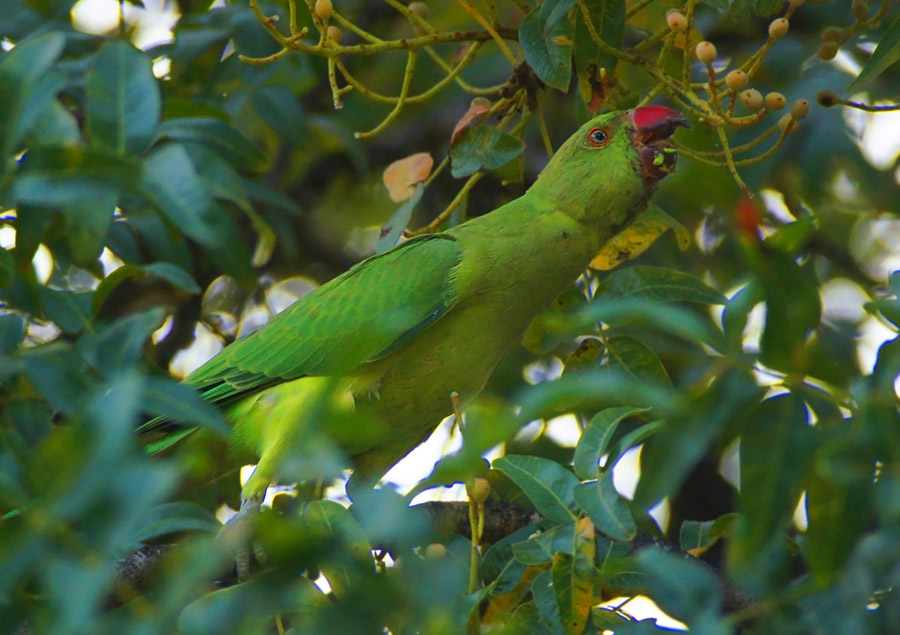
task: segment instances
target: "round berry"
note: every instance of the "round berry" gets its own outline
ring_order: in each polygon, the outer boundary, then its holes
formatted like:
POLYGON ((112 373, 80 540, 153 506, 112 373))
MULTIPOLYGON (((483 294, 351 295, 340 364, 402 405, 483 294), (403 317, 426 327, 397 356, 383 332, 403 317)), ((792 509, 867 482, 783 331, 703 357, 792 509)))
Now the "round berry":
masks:
POLYGON ((822 44, 818 52, 818 56, 821 60, 826 61, 832 60, 836 57, 839 47, 837 43, 828 41, 822 44))
POLYGON ((476 502, 482 503, 487 499, 490 494, 491 489, 490 484, 485 478, 477 477, 467 488, 467 492, 470 498, 476 502))
POLYGON ((851 7, 854 16, 858 22, 863 22, 869 17, 869 4, 863 0, 852 0, 851 7))
POLYGON ((764 100, 762 94, 757 89, 746 89, 739 94, 739 97, 743 104, 752 110, 758 110, 762 107, 764 100))
POLYGON ((829 26, 822 30, 820 37, 821 41, 826 42, 838 42, 842 39, 843 32, 841 28, 833 26, 829 26))
POLYGON ((810 110, 810 105, 807 99, 801 99, 794 102, 791 107, 790 114, 795 120, 799 120, 805 118, 810 110))
POLYGON ((789 21, 785 18, 778 18, 771 22, 768 29, 769 36, 774 39, 779 39, 783 37, 788 33, 789 27, 789 21))
POLYGON ((826 108, 832 107, 838 104, 840 100, 839 96, 833 90, 821 90, 816 97, 817 103, 826 108))
POLYGON ((695 48, 695 53, 698 60, 705 64, 711 64, 715 59, 717 54, 715 46, 711 42, 705 41, 700 41, 695 48))
POLYGON ((334 25, 330 25, 327 29, 326 34, 327 39, 334 42, 336 44, 340 44, 342 40, 342 33, 340 29, 334 25))
POLYGON ((446 547, 440 543, 430 543, 425 549, 424 555, 427 560, 436 560, 444 557, 447 553, 446 547))
POLYGON ((408 6, 409 9, 419 17, 423 19, 427 20, 429 16, 429 7, 425 2, 411 2, 408 6))
POLYGON ((333 5, 332 0, 316 0, 314 7, 314 11, 317 17, 322 20, 327 20, 333 15, 333 5))
POLYGON ((765 104, 768 109, 773 110, 779 110, 784 108, 787 104, 784 95, 778 92, 770 92, 765 97, 765 104))
POLYGON ((726 85, 731 89, 736 91, 741 90, 747 86, 749 82, 749 78, 746 72, 739 69, 729 71, 725 78, 726 85))
POLYGON ((670 10, 666 15, 666 20, 667 24, 671 30, 680 33, 686 32, 688 26, 687 19, 680 11, 674 10, 670 10))
POLYGON ((782 116, 779 120, 777 124, 778 128, 783 132, 787 131, 788 133, 792 133, 796 128, 798 123, 789 113, 782 116), (789 131, 788 126, 791 126, 789 131), (790 124, 793 122, 793 125, 790 124))

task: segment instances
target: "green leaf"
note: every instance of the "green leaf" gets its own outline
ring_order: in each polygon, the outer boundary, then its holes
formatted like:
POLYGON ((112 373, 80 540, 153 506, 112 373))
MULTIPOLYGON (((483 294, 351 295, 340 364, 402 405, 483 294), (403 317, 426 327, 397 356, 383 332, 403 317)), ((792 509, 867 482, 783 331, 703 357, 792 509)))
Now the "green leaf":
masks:
POLYGON ((899 60, 900 60, 900 16, 893 21, 884 34, 869 59, 865 64, 856 78, 851 83, 845 92, 849 93, 854 92, 864 85, 870 82, 899 60))
POLYGON ((718 10, 724 11, 728 11, 729 7, 729 3, 728 0, 700 0, 706 5, 718 10))
POLYGON ((177 266, 166 262, 159 262, 146 265, 140 268, 145 272, 167 281, 177 288, 192 294, 200 294, 202 290, 198 284, 189 273, 177 266))
MULTIPOLYGON (((51 32, 20 42, 12 49, 4 53, 0 59, 0 183, 2 183, 12 157, 25 131, 24 127, 19 125, 20 118, 24 116, 26 103, 31 109, 39 106, 30 101, 31 92, 41 76, 48 71, 62 52, 65 44, 65 38, 61 33, 51 32)), ((45 95, 45 99, 49 102, 53 95, 45 95)))
POLYGON ((347 508, 333 501, 311 501, 303 507, 302 518, 306 526, 311 530, 318 533, 329 541, 341 545, 346 558, 334 559, 324 559, 319 562, 319 566, 338 598, 347 597, 353 590, 353 572, 360 567, 371 567, 371 547, 362 528, 347 508))
POLYGON ((591 532, 590 540, 578 539, 579 543, 588 549, 576 549, 575 555, 559 554, 554 558, 551 568, 551 574, 553 589, 560 615, 560 620, 567 634, 582 634, 587 622, 593 602, 593 579, 594 575, 593 558, 593 532, 591 532))
POLYGON ((686 623, 691 631, 702 632, 709 635, 720 633, 724 635, 732 631, 717 619, 722 605, 722 593, 718 579, 707 567, 692 558, 664 552, 656 548, 642 550, 636 557, 637 564, 645 574, 651 597, 664 611, 686 623))
POLYGON ((0 354, 5 355, 11 353, 20 345, 24 338, 25 330, 25 321, 23 317, 19 315, 9 313, 0 315, 0 354))
POLYGON ((589 517, 599 531, 613 539, 623 541, 631 541, 636 535, 636 525, 627 504, 615 488, 612 481, 612 473, 610 471, 600 477, 599 480, 580 484, 575 490, 574 495, 576 502, 589 517))
POLYGON ((161 113, 160 89, 152 71, 150 59, 130 43, 122 40, 114 40, 106 44, 96 53, 87 71, 86 80, 87 103, 86 112, 86 134, 92 146, 107 150, 119 156, 140 154, 147 150, 154 138, 161 113))
POLYGON ((122 283, 130 280, 143 281, 148 275, 160 278, 177 288, 192 294, 198 294, 202 291, 193 277, 182 269, 170 263, 161 262, 143 266, 127 264, 120 267, 105 277, 94 292, 91 304, 93 315, 99 315, 104 304, 116 288, 122 283))
POLYGON ((679 542, 682 549, 687 552, 696 557, 700 556, 718 541, 718 537, 711 534, 711 529, 716 521, 692 521, 688 520, 683 522, 679 534, 679 542))
POLYGON ((580 311, 571 319, 569 327, 575 332, 591 326, 598 321, 613 326, 621 326, 636 322, 651 325, 657 329, 695 343, 704 343, 718 349, 721 345, 721 333, 717 331, 706 317, 679 306, 661 304, 641 298, 632 297, 615 301, 608 298, 597 298, 580 311))
POLYGON ((144 392, 143 410, 151 415, 163 417, 176 421, 209 429, 224 436, 229 434, 229 428, 219 411, 202 398, 193 390, 187 386, 169 379, 149 377, 144 392))
POLYGON ((467 177, 481 170, 490 170, 498 168, 508 163, 520 155, 524 149, 524 145, 522 141, 491 126, 483 125, 467 128, 458 134, 450 150, 451 164, 451 173, 456 178, 467 177))
POLYGON ((12 284, 16 274, 16 267, 15 260, 11 252, 4 248, 0 247, 0 288, 8 287, 12 284))
POLYGON ((165 317, 165 312, 161 307, 144 312, 127 315, 106 328, 98 336, 88 332, 79 342, 79 349, 88 362, 108 377, 113 377, 135 366, 142 356, 145 344, 155 330, 160 327, 165 317))
POLYGON ((652 421, 637 428, 626 434, 619 440, 611 451, 607 464, 607 469, 615 465, 625 452, 636 446, 665 426, 665 421, 652 421))
POLYGON ((178 118, 165 121, 158 126, 157 139, 169 139, 188 142, 196 142, 209 147, 237 169, 253 172, 262 172, 268 168, 269 161, 267 155, 232 126, 223 120, 216 118, 178 118))
POLYGON ((687 273, 665 268, 646 266, 633 266, 605 276, 598 286, 595 293, 596 297, 607 296, 614 298, 639 298, 659 302, 678 302, 682 301, 712 304, 724 304, 728 301, 722 294, 707 285, 697 277, 687 273))
POLYGON ((571 76, 572 41, 573 29, 570 20, 561 20, 549 26, 547 19, 553 14, 543 10, 534 10, 523 19, 519 28, 519 41, 529 65, 538 77, 548 85, 563 92, 567 92, 571 76))
POLYGON ((46 286, 40 285, 37 290, 45 316, 50 319, 66 333, 75 334, 91 327, 90 304, 92 293, 76 293, 69 291, 56 290, 46 286))
POLYGON ((637 339, 626 336, 618 336, 607 339, 608 368, 617 369, 643 382, 654 383, 662 385, 671 386, 671 381, 661 361, 653 351, 637 339))
MULTIPOLYGON (((607 77, 612 77, 618 60, 613 56, 604 52, 594 40, 581 10, 576 10, 574 38, 574 60, 583 102, 590 104, 595 96, 594 92, 600 85, 600 68, 605 69, 607 77)), ((622 43, 625 26, 626 4, 625 0, 585 0, 584 5, 588 10, 594 30, 603 42, 613 48, 619 48, 622 43)))
POLYGON ((599 462, 615 432, 620 421, 624 419, 647 411, 647 408, 626 407, 604 409, 593 417, 584 430, 576 448, 573 461, 574 471, 579 478, 586 479, 596 479, 599 473, 599 462))
POLYGON ((567 522, 567 523, 555 526, 522 542, 518 542, 512 545, 512 553, 516 560, 524 565, 533 566, 548 564, 552 562, 555 555, 560 554, 574 555, 575 551, 575 522, 567 522))
POLYGON ((562 630, 562 625, 560 619, 559 609, 554 592, 551 571, 547 570, 536 577, 531 585, 532 596, 543 621, 556 633, 562 630))
POLYGON ((103 191, 103 195, 87 200, 80 200, 63 207, 63 213, 67 229, 66 237, 73 260, 77 264, 87 264, 99 258, 106 243, 109 227, 113 220, 119 195, 118 189, 111 187, 103 191))
POLYGON ((755 13, 760 16, 767 17, 774 15, 782 8, 782 0, 755 0, 754 9, 755 13))
POLYGON ((376 241, 375 246, 375 252, 380 253, 389 249, 396 245, 401 235, 408 225, 411 216, 416 206, 421 199, 424 191, 424 185, 419 183, 411 197, 402 204, 392 215, 388 221, 381 230, 379 237, 376 241))
POLYGON ((167 144, 157 149, 144 161, 138 183, 138 188, 141 195, 148 199, 167 220, 199 244, 209 247, 217 247, 225 244, 218 226, 220 208, 214 204, 209 191, 197 173, 186 151, 178 144, 167 144))
POLYGON ((574 490, 579 484, 578 479, 570 472, 556 462, 533 456, 508 455, 500 458, 493 462, 493 467, 506 475, 518 486, 534 505, 536 509, 549 520, 559 523, 567 523, 575 519, 570 509, 574 504, 574 490))
POLYGON ((210 511, 195 503, 187 502, 171 502, 161 504, 153 508, 143 521, 140 528, 133 539, 135 543, 139 543, 169 535, 185 532, 201 532, 209 534, 213 534, 221 530, 222 525, 210 511))

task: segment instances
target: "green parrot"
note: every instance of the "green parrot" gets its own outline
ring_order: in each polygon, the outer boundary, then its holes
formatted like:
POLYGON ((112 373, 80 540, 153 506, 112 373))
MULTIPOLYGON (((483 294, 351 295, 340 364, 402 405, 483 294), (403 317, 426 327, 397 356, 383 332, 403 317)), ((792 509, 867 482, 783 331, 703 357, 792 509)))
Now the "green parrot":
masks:
POLYGON ((445 416, 453 413, 452 393, 463 406, 477 396, 508 349, 517 342, 533 319, 578 278, 601 247, 645 209, 659 180, 674 169, 675 153, 666 140, 678 126, 689 125, 681 114, 663 106, 647 106, 603 114, 586 123, 563 144, 528 191, 520 198, 444 232, 416 237, 363 261, 295 302, 257 331, 232 343, 184 380, 209 401, 220 406, 233 425, 231 445, 259 458, 254 472, 242 488, 240 517, 257 510, 297 434, 302 434, 306 413, 327 390, 340 409, 384 425, 352 425, 352 417, 320 424, 353 462, 354 470, 347 490, 374 485, 386 471, 426 438, 445 416))

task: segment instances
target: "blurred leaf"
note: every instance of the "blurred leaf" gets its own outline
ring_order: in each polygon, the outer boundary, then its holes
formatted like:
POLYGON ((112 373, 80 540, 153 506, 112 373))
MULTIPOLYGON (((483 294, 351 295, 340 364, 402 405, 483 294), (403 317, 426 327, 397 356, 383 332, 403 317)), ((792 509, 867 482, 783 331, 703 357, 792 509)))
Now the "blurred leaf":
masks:
POLYGON ((554 594, 551 571, 547 570, 538 576, 534 581, 532 585, 532 594, 534 602, 543 621, 556 633, 563 630, 557 602, 554 594))
POLYGON ((580 290, 570 289, 565 291, 548 307, 533 320, 522 337, 522 346, 531 353, 542 354, 547 353, 562 341, 569 339, 569 334, 560 332, 561 316, 573 313, 575 309, 586 304, 586 298, 580 290))
POLYGON ((599 473, 599 460, 606 453, 607 447, 615 432, 620 421, 624 419, 647 411, 648 408, 622 407, 604 409, 595 415, 585 428, 576 448, 573 463, 575 472, 578 477, 584 479, 596 479, 599 473))
POLYGON ((154 137, 161 113, 161 100, 159 87, 151 69, 151 60, 129 42, 118 40, 109 42, 100 49, 91 62, 86 77, 87 106, 86 111, 86 133, 92 146, 107 150, 119 156, 140 154, 147 150, 154 137))
POLYGON ((397 209, 382 229, 378 238, 375 244, 375 252, 380 253, 389 249, 396 245, 407 226, 415 208, 421 199, 424 191, 424 187, 421 183, 416 185, 412 196, 402 205, 397 209))
POLYGON ((846 89, 846 93, 852 93, 871 81, 881 74, 900 59, 900 17, 897 17, 891 24, 882 36, 874 51, 857 76, 846 89))
POLYGON ((12 284, 16 274, 16 265, 13 256, 9 250, 4 248, 0 248, 0 288, 9 286, 12 284))
POLYGON ((656 548, 642 550, 636 557, 636 561, 645 574, 652 598, 664 611, 686 623, 690 629, 709 634, 719 633, 724 634, 731 632, 730 628, 717 619, 722 603, 722 593, 718 581, 713 573, 699 562, 691 558, 664 552, 656 548))
POLYGON ((155 330, 161 326, 166 312, 159 307, 146 312, 125 316, 106 328, 97 337, 93 333, 85 334, 79 341, 79 350, 89 363, 100 370, 108 378, 128 370, 135 366, 141 357, 145 344, 155 330))
POLYGON ((393 162, 383 171, 383 181, 393 202, 405 201, 413 197, 419 190, 418 185, 426 180, 431 173, 434 161, 430 154, 426 152, 419 152, 393 162))
POLYGON ((520 155, 524 149, 523 142, 494 127, 486 125, 466 128, 460 132, 450 150, 451 164, 451 174, 456 178, 467 177, 481 170, 492 170, 505 165, 520 155))
POLYGON ((635 322, 648 324, 660 330, 667 332, 691 342, 708 344, 718 349, 721 345, 721 334, 714 328, 706 317, 682 307, 663 304, 637 297, 631 297, 615 300, 608 298, 597 297, 573 317, 569 323, 569 328, 575 331, 579 331, 597 322, 601 322, 617 327, 635 322))
POLYGON ((211 512, 195 503, 185 502, 172 502, 159 505, 151 509, 134 538, 135 543, 140 543, 159 538, 164 536, 186 532, 199 532, 214 534, 221 529, 222 525, 211 512))
POLYGON ((664 429, 665 425, 664 421, 652 421, 641 426, 625 434, 618 440, 610 453, 607 463, 607 469, 614 466, 624 453, 643 442, 646 439, 661 429, 664 429))
POLYGON ((607 241, 590 263, 590 267, 599 270, 610 270, 616 267, 624 261, 636 258, 642 254, 655 242, 657 238, 668 230, 672 230, 681 251, 685 251, 691 243, 691 236, 689 231, 679 222, 667 214, 654 204, 650 204, 646 210, 642 213, 626 228, 607 241))
POLYGON ((534 72, 544 83, 565 93, 568 89, 572 71, 571 67, 573 26, 569 19, 560 19, 554 22, 550 21, 557 4, 572 4, 563 0, 557 2, 547 2, 538 10, 531 11, 522 21, 519 28, 519 41, 528 64, 534 72))
POLYGON ((694 557, 699 557, 717 542, 718 537, 711 534, 711 529, 716 521, 693 521, 687 520, 682 523, 679 533, 679 543, 682 549, 694 557))
POLYGON ((237 169, 253 172, 264 171, 268 166, 268 157, 255 145, 225 121, 215 118, 177 118, 164 121, 157 127, 157 139, 168 139, 187 142, 196 142, 209 147, 237 169))
POLYGON ((508 455, 493 461, 493 468, 502 472, 514 481, 539 511, 549 520, 559 523, 565 523, 574 519, 571 509, 574 504, 574 492, 579 483, 577 478, 570 472, 555 462, 535 456, 524 456, 508 455))
POLYGON ((647 266, 634 266, 607 275, 602 279, 595 292, 596 297, 608 296, 616 298, 625 298, 636 297, 652 301, 665 302, 683 301, 713 304, 726 304, 726 298, 693 275, 674 270, 647 266))
POLYGON ((45 316, 57 324, 65 333, 74 334, 91 327, 90 302, 92 293, 79 293, 57 290, 42 285, 37 287, 37 290, 45 316))
POLYGON ((139 269, 145 272, 165 280, 170 283, 175 287, 192 294, 198 294, 202 291, 199 286, 192 276, 180 268, 170 263, 161 262, 145 265, 139 269))
POLYGON ((203 399, 192 389, 186 385, 167 378, 148 378, 144 393, 144 400, 141 409, 154 416, 165 417, 172 420, 205 428, 221 435, 228 435, 230 428, 224 421, 221 413, 213 406, 203 399))
POLYGON ((177 144, 166 144, 153 151, 143 164, 138 183, 140 194, 147 198, 168 221, 200 244, 210 247, 220 246, 224 243, 218 222, 219 210, 213 203, 210 193, 195 170, 184 148, 177 144))
POLYGON ((550 564, 557 554, 574 555, 576 547, 575 542, 576 526, 574 520, 553 527, 543 532, 538 532, 524 541, 512 544, 512 553, 517 561, 525 565, 532 566, 550 564))
POLYGON ((151 276, 164 280, 176 288, 191 294, 198 294, 201 290, 195 280, 186 272, 173 264, 160 262, 142 266, 127 264, 118 268, 103 279, 91 298, 91 308, 94 315, 99 315, 104 304, 118 287, 126 282, 141 282, 151 276))
POLYGON ((88 200, 81 200, 62 209, 68 231, 66 236, 74 262, 78 264, 86 264, 96 260, 101 254, 106 242, 108 230, 114 216, 119 194, 117 189, 111 188, 103 192, 102 196, 88 200))
MULTIPOLYGON (((605 69, 607 78, 613 77, 617 61, 615 57, 603 51, 594 40, 579 6, 575 16, 574 45, 574 60, 582 98, 585 103, 590 103, 594 97, 594 92, 598 85, 602 88, 600 68, 605 69)), ((605 44, 615 48, 620 47, 624 35, 626 8, 625 0, 586 0, 584 5, 591 17, 591 23, 595 32, 605 44)))
POLYGON ((636 535, 636 527, 630 511, 625 501, 614 487, 612 479, 612 472, 608 471, 597 480, 579 484, 574 493, 575 499, 580 508, 584 510, 599 531, 613 539, 623 541, 631 541, 636 535))
POLYGON ((25 332, 25 322, 24 318, 15 314, 9 313, 0 315, 0 355, 5 355, 11 353, 22 342, 25 332))
POLYGON ((618 336, 607 339, 608 365, 610 369, 619 370, 641 381, 663 385, 671 386, 671 381, 662 363, 654 352, 637 339, 625 336, 618 336))
MULTIPOLYGON (((4 52, 0 58, 0 160, 0 184, 2 184, 12 157, 25 130, 19 124, 19 119, 25 115, 23 110, 27 103, 32 110, 40 105, 33 103, 29 103, 30 93, 41 76, 46 73, 62 52, 65 42, 64 36, 57 32, 49 32, 19 43, 13 49, 4 52)), ((55 95, 44 93, 44 100, 48 103, 55 95)))
POLYGON ((576 549, 574 555, 561 553, 554 556, 551 571, 551 577, 562 624, 566 633, 583 633, 594 599, 593 588, 594 569, 593 565, 595 544, 593 527, 588 519, 581 519, 577 524, 575 539, 576 549))
POLYGON ((326 534, 345 551, 341 556, 347 556, 355 562, 358 567, 352 567, 341 558, 329 559, 320 563, 320 569, 338 598, 346 597, 353 592, 353 571, 360 566, 371 569, 372 560, 371 553, 372 548, 359 524, 345 507, 335 502, 325 500, 310 502, 303 507, 302 519, 314 530, 318 530, 326 534))

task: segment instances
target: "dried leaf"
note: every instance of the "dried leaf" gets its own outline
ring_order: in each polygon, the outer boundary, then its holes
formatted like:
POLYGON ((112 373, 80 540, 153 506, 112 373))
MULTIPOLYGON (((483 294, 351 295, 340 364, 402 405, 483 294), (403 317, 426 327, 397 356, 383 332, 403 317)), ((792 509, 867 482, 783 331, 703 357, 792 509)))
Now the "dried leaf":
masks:
POLYGON ((405 201, 412 197, 418 184, 426 180, 431 173, 434 163, 433 159, 429 153, 422 152, 414 154, 391 163, 385 170, 383 174, 383 180, 391 198, 395 202, 405 201))
POLYGON ((452 134, 450 143, 453 144, 461 131, 473 123, 477 123, 481 121, 485 118, 491 107, 491 102, 485 98, 481 97, 475 97, 472 101, 467 111, 459 120, 455 126, 452 134))

